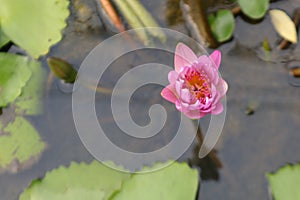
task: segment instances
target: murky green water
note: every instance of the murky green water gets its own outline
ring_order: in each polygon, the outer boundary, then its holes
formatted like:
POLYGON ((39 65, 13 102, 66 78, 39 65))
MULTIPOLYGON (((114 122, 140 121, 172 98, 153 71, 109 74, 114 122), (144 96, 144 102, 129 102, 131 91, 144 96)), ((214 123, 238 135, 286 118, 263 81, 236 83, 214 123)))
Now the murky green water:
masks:
MULTIPOLYGON (((300 161, 300 151, 299 147, 300 137, 300 88, 291 86, 288 82, 288 72, 281 60, 292 59, 300 59, 300 46, 298 45, 275 56, 276 62, 265 62, 259 59, 254 49, 258 48, 262 39, 267 38, 272 45, 279 39, 270 24, 268 15, 263 21, 257 24, 249 24, 240 17, 236 18, 236 32, 232 41, 220 47, 223 57, 221 68, 222 77, 229 83, 229 90, 227 96, 227 116, 224 129, 217 145, 218 155, 224 167, 217 171, 213 169, 202 169, 203 177, 218 177, 218 180, 209 179, 201 182, 199 199, 268 199, 268 185, 264 173, 272 171, 287 163, 296 163, 300 161), (245 114, 247 107, 252 106, 254 111, 252 115, 245 114)), ((45 115, 30 118, 48 144, 48 148, 43 154, 39 162, 30 169, 14 174, 6 174, 0 175, 0 200, 16 200, 24 188, 30 184, 31 180, 41 177, 48 171, 61 165, 67 165, 72 161, 89 161, 94 158, 87 152, 80 141, 75 129, 72 117, 71 100, 71 94, 61 92, 59 81, 54 80, 45 97, 45 115)), ((92 7, 89 21, 79 22, 74 13, 69 23, 64 40, 51 50, 50 55, 61 57, 78 67, 88 53, 99 43, 114 34, 104 30, 92 7)), ((147 108, 143 109, 145 102, 148 107, 154 103, 164 103, 172 116, 176 116, 176 112, 172 105, 163 101, 159 98, 150 98, 158 96, 161 88, 156 86, 148 86, 143 88, 143 92, 136 94, 136 99, 131 106, 133 111, 132 116, 139 124, 147 123, 147 108), (144 90, 148 94, 154 95, 144 95, 144 90)), ((144 5, 149 9, 162 26, 177 30, 189 34, 183 24, 168 26, 165 17, 166 1, 151 1, 143 0, 144 5)), ((271 4, 271 8, 281 8, 291 13, 295 5, 290 2, 280 2, 271 4)), ((191 147, 179 160, 191 162, 196 142, 191 147)), ((168 141, 173 136, 168 134, 163 142, 158 138, 150 143, 150 148, 156 148, 168 141)), ((113 80, 122 72, 113 67, 106 78, 113 80)), ((102 122, 109 128, 112 122, 109 115, 99 113, 106 121, 102 122)), ((130 68, 134 62, 130 59, 123 63, 123 69, 130 68)), ((104 95, 99 97, 99 107, 104 106, 100 100, 108 98, 104 95)), ((89 5, 93 4, 89 1, 85 1, 89 5)), ((139 144, 139 148, 145 144, 139 144)), ((116 134, 111 137, 117 138, 116 134)))

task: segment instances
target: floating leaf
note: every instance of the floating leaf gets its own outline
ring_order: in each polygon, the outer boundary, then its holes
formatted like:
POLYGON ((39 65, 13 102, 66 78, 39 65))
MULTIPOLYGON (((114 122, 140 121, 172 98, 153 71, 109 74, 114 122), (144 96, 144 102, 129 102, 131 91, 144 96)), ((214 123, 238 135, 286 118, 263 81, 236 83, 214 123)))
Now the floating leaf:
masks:
POLYGON ((243 13, 249 17, 253 19, 259 19, 263 17, 268 9, 269 5, 269 0, 238 0, 238 2, 240 6, 243 13))
POLYGON ((36 58, 41 55, 46 54, 51 46, 61 40, 62 36, 61 31, 66 25, 65 21, 69 14, 68 8, 69 0, 25 0, 0 0, 0 15, 1 27, 4 33, 16 44, 23 48, 31 55, 36 58))
POLYGON ((218 42, 223 42, 231 38, 234 31, 235 24, 234 17, 231 11, 223 9, 224 10, 219 10, 216 15, 210 14, 208 18, 211 29, 214 35, 218 42))
POLYGON ((31 76, 31 72, 28 66, 30 63, 27 57, 4 53, 0 53, 0 75, 1 73, 0 80, 0 107, 4 107, 5 106, 9 103, 13 101, 21 94, 21 90, 22 88, 26 83, 30 77, 31 76))
MULTIPOLYGON (((130 179, 123 184, 122 190, 113 197, 112 200, 142 200, 140 199, 147 200, 161 199, 168 200, 195 200, 198 187, 198 175, 197 170, 189 168, 186 163, 174 163, 160 170, 152 172, 140 174, 134 174, 131 179, 130 179)), ((147 170, 148 168, 144 169, 147 170)))
POLYGON ((121 188, 122 182, 130 177, 130 174, 122 172, 117 171, 106 166, 96 161, 91 162, 93 163, 88 164, 82 163, 80 164, 72 163, 69 168, 61 167, 57 169, 47 173, 45 177, 42 180, 33 182, 30 187, 23 192, 20 197, 20 200, 35 200, 33 199, 51 200, 56 199, 55 197, 60 197, 57 199, 67 200, 83 200, 81 199, 95 200, 108 199, 113 193, 121 188), (82 198, 87 197, 89 198, 82 198))
POLYGON ((275 173, 274 174, 270 173, 267 174, 267 178, 268 178, 273 195, 274 199, 277 200, 293 200, 300 199, 300 192, 299 188, 300 180, 300 164, 296 164, 298 165, 287 165, 284 167, 280 169, 275 173))
POLYGON ((285 39, 293 43, 297 43, 297 34, 296 27, 294 23, 291 19, 284 11, 274 9, 269 11, 271 17, 271 21, 279 35, 285 39))
MULTIPOLYGON (((75 188, 71 188, 62 193, 54 193, 50 191, 46 190, 47 191, 43 191, 45 197, 46 195, 47 199, 56 200, 99 200, 104 199, 105 193, 105 192, 99 189, 90 190, 88 189, 75 188)), ((30 197, 32 198, 31 199, 45 200, 43 199, 41 199, 39 195, 35 196, 34 195, 30 197)))
POLYGON ((28 68, 32 71, 32 75, 31 77, 22 90, 22 93, 16 100, 13 104, 16 108, 15 112, 19 114, 31 115, 35 115, 42 114, 42 98, 44 89, 43 86, 44 81, 46 76, 46 72, 39 62, 33 61, 31 62, 30 62, 28 68))
POLYGON ((0 30, 0 48, 1 48, 10 41, 8 37, 3 33, 1 29, 0 30))
POLYGON ((195 199, 198 186, 198 175, 197 170, 189 168, 187 164, 174 163, 157 171, 147 172, 161 167, 159 163, 152 168, 144 168, 144 173, 131 175, 127 173, 117 171, 101 164, 95 160, 92 163, 88 164, 81 163, 81 164, 72 163, 68 168, 62 167, 47 173, 43 179, 32 182, 31 186, 22 193, 19 199, 22 200, 32 200, 37 199, 48 200, 80 200, 84 199, 95 200, 107 199, 111 200, 124 199, 128 199, 132 200, 139 199, 147 200, 160 199, 169 200, 180 199, 193 200, 195 199))
POLYGON ((25 119, 22 117, 16 117, 14 121, 7 124, 6 126, 0 121, 1 127, 0 125, 1 130, 0 135, 0 172, 7 171, 16 172, 20 168, 25 168, 29 166, 37 160, 45 148, 45 143, 41 140, 39 135, 35 128, 25 119))

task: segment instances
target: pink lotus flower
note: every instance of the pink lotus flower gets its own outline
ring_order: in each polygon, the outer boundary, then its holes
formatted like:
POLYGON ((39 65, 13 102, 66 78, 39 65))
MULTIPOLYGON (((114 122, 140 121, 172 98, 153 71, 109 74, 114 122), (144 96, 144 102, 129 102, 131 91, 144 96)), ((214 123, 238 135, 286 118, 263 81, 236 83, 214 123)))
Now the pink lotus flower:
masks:
POLYGON ((220 114, 223 110, 223 106, 221 102, 222 97, 226 94, 228 87, 226 82, 219 76, 218 71, 221 60, 221 52, 217 50, 212 53, 209 57, 203 55, 198 58, 190 48, 182 43, 179 43, 176 48, 174 61, 175 67, 175 71, 169 71, 168 78, 170 84, 163 89, 161 93, 162 97, 175 104, 177 109, 182 112, 188 117, 192 119, 197 119, 209 114, 220 114))

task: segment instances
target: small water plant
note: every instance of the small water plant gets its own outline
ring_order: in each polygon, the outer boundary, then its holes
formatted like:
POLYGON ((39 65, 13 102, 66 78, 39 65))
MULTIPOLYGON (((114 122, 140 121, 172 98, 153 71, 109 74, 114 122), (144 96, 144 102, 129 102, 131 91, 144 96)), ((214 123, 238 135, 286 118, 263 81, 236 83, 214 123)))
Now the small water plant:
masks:
POLYGON ((295 27, 299 22, 299 15, 297 20, 293 21, 283 10, 273 9, 269 10, 269 6, 272 1, 266 0, 235 0, 223 5, 215 6, 211 8, 203 2, 195 0, 184 0, 179 4, 182 11, 183 17, 194 38, 198 40, 202 45, 212 47, 214 48, 221 44, 230 40, 233 36, 235 28, 235 18, 240 15, 247 21, 254 23, 260 23, 268 13, 271 17, 271 21, 274 26, 277 33, 289 42, 296 43, 297 41, 297 36, 295 27))

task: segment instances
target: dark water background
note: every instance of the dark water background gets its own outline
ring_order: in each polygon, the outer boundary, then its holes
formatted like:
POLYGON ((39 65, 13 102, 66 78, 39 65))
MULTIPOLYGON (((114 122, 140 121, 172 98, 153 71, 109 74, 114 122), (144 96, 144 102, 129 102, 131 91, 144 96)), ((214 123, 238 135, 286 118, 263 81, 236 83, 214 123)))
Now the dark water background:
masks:
MULTIPOLYGON (((227 96, 227 115, 224 129, 217 145, 218 155, 224 166, 218 171, 218 180, 206 180, 201 182, 199 199, 223 199, 227 200, 244 199, 268 199, 268 184, 264 173, 274 171, 287 163, 296 163, 300 161, 300 88, 291 86, 288 81, 288 72, 283 61, 294 59, 300 60, 300 44, 282 52, 275 52, 273 56, 274 62, 265 62, 259 58, 259 48, 264 38, 268 38, 271 45, 275 45, 279 41, 278 37, 270 23, 270 18, 268 14, 261 22, 253 24, 248 23, 240 16, 236 18, 236 28, 233 40, 219 47, 222 52, 221 74, 230 86, 227 96), (248 107, 254 106, 254 113, 250 115, 245 114, 248 107)), ((59 81, 54 80, 45 96, 45 112, 43 116, 29 118, 40 132, 43 138, 48 144, 48 148, 43 154, 39 162, 30 169, 14 174, 0 174, 0 200, 16 200, 21 192, 30 184, 31 180, 42 177, 48 171, 61 165, 69 165, 70 161, 92 161, 92 157, 86 150, 81 143, 75 129, 72 117, 71 100, 71 94, 61 92, 59 81)), ((90 17, 78 16, 73 6, 68 28, 65 31, 65 36, 62 42, 52 48, 50 55, 63 58, 78 67, 88 53, 100 42, 111 36, 113 32, 105 31, 95 12, 95 8, 92 1, 79 1, 91 8, 90 17)), ((147 116, 143 116, 147 111, 147 107, 154 103, 163 103, 176 119, 176 112, 171 104, 165 102, 159 97, 160 87, 150 85, 140 89, 145 93, 154 95, 140 95, 137 90, 136 101, 131 105, 132 116, 139 124, 147 123, 147 116)), ((159 1, 152 1, 142 0, 142 2, 158 21, 161 26, 173 29, 188 34, 184 24, 168 25, 165 14, 167 0, 159 1)), ((291 15, 293 10, 296 6, 295 1, 281 1, 271 4, 271 8, 282 8, 291 15)), ((183 161, 191 160, 196 143, 179 159, 183 161)), ((125 68, 132 65, 132 60, 128 59, 127 63, 121 63, 125 68)), ((117 73, 108 72, 107 79, 113 79, 117 73)), ((109 128, 111 121, 108 115, 105 122, 109 128)), ((158 140, 152 143, 153 147, 161 145, 158 140)), ((168 141, 173 135, 164 138, 168 141)))

